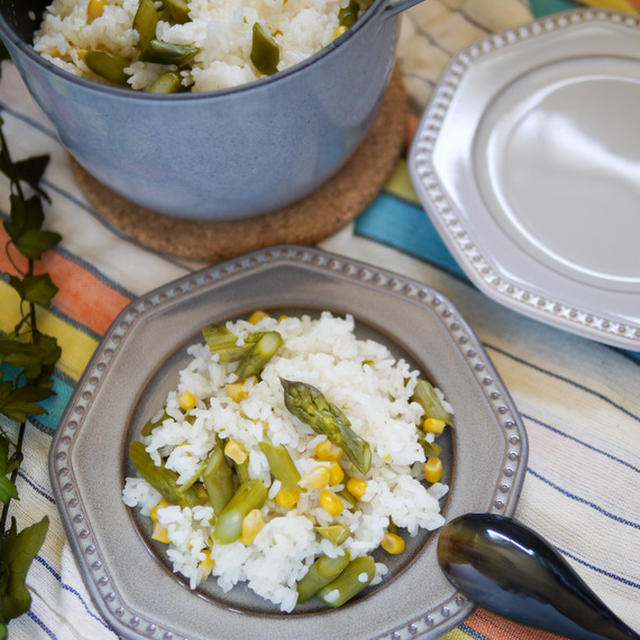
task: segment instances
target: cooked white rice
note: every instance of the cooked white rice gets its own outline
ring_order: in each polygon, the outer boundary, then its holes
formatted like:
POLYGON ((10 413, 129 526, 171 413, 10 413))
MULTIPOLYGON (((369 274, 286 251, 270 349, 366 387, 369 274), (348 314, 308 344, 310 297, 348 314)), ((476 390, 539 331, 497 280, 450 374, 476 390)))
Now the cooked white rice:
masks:
MULTIPOLYGON (((297 63, 328 45, 335 37, 339 24, 338 11, 349 4, 348 0, 228 0, 189 0, 190 21, 184 24, 172 24, 160 19, 156 29, 156 38, 170 43, 195 45, 201 49, 188 68, 181 70, 183 85, 194 91, 214 90, 249 82, 262 76, 250 60, 253 23, 260 22, 274 36, 280 48, 280 60, 276 69, 280 71, 297 63)), ((55 0, 47 8, 40 28, 34 36, 34 48, 48 59, 71 73, 104 82, 101 78, 92 73, 83 60, 85 50, 104 49, 133 61, 126 71, 130 76, 128 83, 133 89, 144 89, 163 73, 177 67, 137 61, 139 35, 132 25, 138 6, 138 0, 106 0, 102 15, 89 21, 87 8, 90 0, 55 0)), ((361 10, 369 5, 372 0, 360 0, 361 10)))
MULTIPOLYGON (((244 580, 253 591, 289 612, 296 606, 296 585, 319 553, 334 557, 347 550, 353 558, 368 554, 378 548, 391 520, 413 537, 422 529, 432 530, 444 524, 439 511, 439 500, 447 491, 447 485, 421 483, 425 455, 417 437, 417 426, 424 411, 420 405, 410 400, 419 374, 402 359, 396 361, 384 344, 355 338, 353 317, 339 318, 325 311, 318 317, 264 318, 255 326, 245 321, 229 322, 226 327, 242 339, 248 332, 277 330, 285 342, 261 372, 261 380, 244 382, 249 395, 238 403, 228 397, 224 384, 234 382, 236 363, 220 364, 205 344, 195 344, 187 349, 193 360, 180 372, 177 389, 169 393, 164 410, 169 416, 142 441, 157 464, 163 459, 167 467, 180 474, 179 483, 192 476, 214 447, 216 435, 241 442, 249 454, 249 475, 262 481, 269 489, 269 497, 261 510, 266 524, 252 543, 214 544, 210 552, 215 564, 212 572, 225 592, 244 580), (330 402, 340 407, 350 421, 354 431, 371 445, 372 465, 366 476, 367 489, 356 511, 345 510, 333 517, 319 505, 319 491, 309 490, 302 493, 296 507, 288 510, 273 502, 281 482, 272 480, 268 462, 258 445, 266 433, 273 445, 285 444, 302 476, 320 463, 313 456, 317 444, 325 439, 292 415, 285 406, 280 378, 305 382, 318 388, 330 402), (314 522, 318 525, 342 523, 349 527, 350 535, 340 548, 314 533, 314 522), (183 414, 178 405, 178 394, 188 390, 197 397, 196 407, 183 414)), ((185 575, 194 589, 204 576, 202 566, 212 533, 212 507, 184 508, 169 506, 157 510, 158 523, 166 528, 170 543, 166 552, 174 570, 185 575)), ((144 479, 127 477, 122 500, 146 515, 162 498, 144 479)), ((340 463, 350 476, 361 476, 343 455, 340 463)), ((378 562, 375 581, 379 581, 388 569, 378 562)), ((330 487, 338 492, 344 485, 330 487)))

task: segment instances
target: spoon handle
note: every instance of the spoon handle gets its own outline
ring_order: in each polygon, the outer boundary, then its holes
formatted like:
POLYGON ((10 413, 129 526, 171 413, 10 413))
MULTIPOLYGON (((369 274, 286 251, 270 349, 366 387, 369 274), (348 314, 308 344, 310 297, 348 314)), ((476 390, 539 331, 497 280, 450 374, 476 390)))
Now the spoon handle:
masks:
POLYGON ((468 514, 453 520, 442 529, 438 542, 438 559, 444 572, 455 587, 474 602, 502 616, 523 624, 563 635, 578 640, 640 640, 640 636, 615 615, 587 585, 553 547, 532 530, 506 517, 489 514, 468 514))

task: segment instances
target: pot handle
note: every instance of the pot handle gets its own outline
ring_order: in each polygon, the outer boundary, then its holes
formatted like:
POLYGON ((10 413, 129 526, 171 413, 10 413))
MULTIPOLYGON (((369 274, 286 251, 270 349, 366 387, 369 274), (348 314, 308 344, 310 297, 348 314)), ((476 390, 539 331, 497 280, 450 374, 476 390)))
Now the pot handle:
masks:
POLYGON ((400 12, 405 10, 418 3, 423 0, 388 0, 385 7, 384 6, 383 15, 386 17, 390 17, 400 12))

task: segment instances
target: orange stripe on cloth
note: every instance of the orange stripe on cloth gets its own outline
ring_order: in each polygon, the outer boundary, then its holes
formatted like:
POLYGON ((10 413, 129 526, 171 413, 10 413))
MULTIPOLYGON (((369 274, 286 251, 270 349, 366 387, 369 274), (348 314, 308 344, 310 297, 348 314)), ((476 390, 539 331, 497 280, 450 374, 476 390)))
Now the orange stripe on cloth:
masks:
MULTIPOLYGON (((47 251, 35 264, 35 273, 48 273, 59 290, 53 300, 53 305, 62 313, 100 335, 104 334, 117 315, 130 301, 128 297, 103 282, 93 273, 55 251, 47 251)), ((0 270, 13 274, 15 270, 4 250, 0 250, 0 270)), ((10 248, 12 258, 20 268, 26 270, 27 261, 13 248, 10 248)), ((4 229, 0 227, 0 246, 4 247, 9 239, 4 229)))
POLYGON ((484 636, 493 640, 562 640, 564 637, 545 631, 535 629, 514 623, 494 614, 478 606, 473 612, 465 621, 466 625, 484 636))

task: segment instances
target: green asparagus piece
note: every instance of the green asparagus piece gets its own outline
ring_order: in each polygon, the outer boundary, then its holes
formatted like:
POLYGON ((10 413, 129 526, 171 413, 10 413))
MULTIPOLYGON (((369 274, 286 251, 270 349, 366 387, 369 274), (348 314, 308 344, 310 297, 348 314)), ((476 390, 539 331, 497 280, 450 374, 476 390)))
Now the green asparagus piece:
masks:
POLYGON ((263 334, 242 359, 235 373, 240 381, 252 376, 257 376, 283 343, 281 335, 276 331, 270 331, 263 334))
POLYGON ((342 498, 344 502, 348 503, 349 506, 347 508, 350 510, 357 510, 358 506, 357 499, 345 488, 338 492, 337 491, 337 495, 342 498))
POLYGON ((417 401, 424 409, 426 418, 431 418, 440 419, 450 426, 454 426, 451 416, 443 405, 433 386, 426 379, 418 379, 411 401, 417 401))
POLYGON ((258 332, 249 334, 246 337, 243 345, 236 345, 238 337, 222 325, 215 325, 211 324, 202 328, 203 337, 209 348, 212 355, 219 354, 219 362, 231 362, 241 360, 250 350, 260 338, 263 334, 258 332))
POLYGON ((234 542, 241 536, 243 519, 252 509, 261 508, 266 500, 268 491, 262 482, 257 479, 251 479, 241 485, 217 518, 213 533, 214 541, 221 544, 228 544, 234 542))
POLYGON ((163 4, 168 10, 171 19, 174 23, 183 24, 192 20, 189 15, 189 8, 188 3, 184 0, 163 0, 163 4))
POLYGON ((322 588, 317 595, 320 600, 326 605, 334 608, 342 605, 352 598, 365 588, 373 579, 375 575, 375 563, 373 558, 369 556, 364 556, 354 559, 337 578, 322 588))
POLYGON ((277 72, 277 67, 280 57, 280 48, 274 37, 258 22, 253 24, 252 39, 252 46, 250 54, 250 58, 257 70, 266 75, 270 75, 277 72))
POLYGON ((177 484, 178 474, 162 466, 156 466, 150 455, 146 450, 144 444, 138 441, 132 441, 129 450, 129 456, 138 474, 148 482, 170 503, 193 507, 201 503, 193 486, 185 488, 177 484))
POLYGON ((249 473, 248 469, 249 465, 249 459, 248 459, 241 463, 233 462, 234 467, 240 484, 246 483, 249 479, 249 473))
POLYGON ((427 457, 432 456, 439 456, 442 451, 442 447, 434 442, 428 442, 425 437, 424 430, 423 432, 420 428, 418 436, 418 440, 422 447, 427 457))
POLYGON ((258 444, 266 457, 273 475, 276 479, 280 480, 283 485, 291 489, 299 489, 298 482, 301 477, 288 451, 283 444, 276 446, 267 441, 263 441, 258 444))
POLYGON ((196 54, 200 49, 192 45, 181 45, 167 42, 155 39, 152 39, 141 53, 140 60, 144 62, 148 62, 164 64, 172 64, 178 66, 186 65, 196 54))
POLYGON ((141 436, 145 437, 151 434, 151 433, 156 427, 160 426, 165 419, 169 417, 167 413, 163 412, 162 416, 158 420, 154 422, 150 419, 146 422, 141 431, 141 436))
POLYGON ((349 563, 350 557, 349 553, 345 550, 344 554, 335 558, 331 558, 323 554, 310 566, 308 571, 302 579, 297 584, 298 598, 298 602, 301 603, 306 601, 315 595, 318 591, 338 577, 345 569, 349 563))
POLYGON ((314 530, 324 538, 328 539, 329 541, 338 546, 344 542, 350 535, 350 529, 346 525, 339 523, 326 526, 315 526, 314 530))
POLYGON ((154 0, 139 0, 138 8, 133 21, 133 28, 138 32, 139 36, 138 47, 142 51, 146 48, 149 43, 155 36, 156 28, 159 18, 158 12, 153 1, 154 0))
POLYGON ((338 17, 340 26, 343 26, 348 28, 352 26, 357 19, 360 8, 359 3, 354 0, 351 0, 348 6, 340 9, 338 13, 338 17))
POLYGON ((205 468, 202 474, 204 485, 215 514, 219 515, 232 497, 234 492, 233 477, 232 469, 227 462, 221 447, 216 446, 210 455, 205 468))
POLYGON ((317 433, 326 435, 330 441, 343 449, 351 461, 362 474, 366 474, 370 470, 371 460, 371 452, 369 444, 350 428, 351 423, 338 407, 329 403, 320 391, 312 385, 297 381, 289 381, 281 379, 284 390, 284 399, 287 409, 295 416, 303 422, 307 424, 317 433))
POLYGON ((131 61, 121 56, 102 50, 88 50, 84 57, 84 61, 91 70, 95 73, 113 84, 126 85, 129 76, 125 73, 124 69, 130 65, 131 61))
POLYGON ((181 76, 176 72, 172 71, 160 75, 152 84, 147 87, 146 91, 150 93, 176 93, 180 91, 181 87, 181 76))

